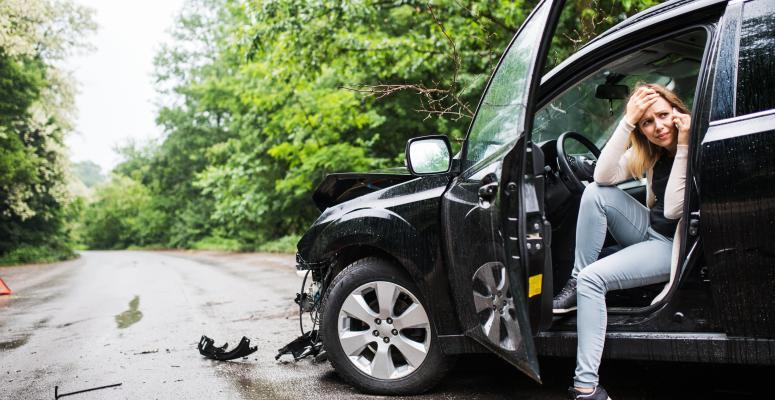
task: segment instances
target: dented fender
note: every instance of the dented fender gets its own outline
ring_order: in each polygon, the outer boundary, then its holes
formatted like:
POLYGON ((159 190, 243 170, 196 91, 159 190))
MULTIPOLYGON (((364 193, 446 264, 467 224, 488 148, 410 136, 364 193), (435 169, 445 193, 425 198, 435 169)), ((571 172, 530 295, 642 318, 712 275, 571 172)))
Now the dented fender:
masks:
MULTIPOLYGON (((451 314, 453 301, 449 292, 445 268, 441 250, 441 198, 450 180, 449 174, 419 177, 327 208, 301 238, 297 246, 297 268, 301 270, 313 270, 313 276, 319 279, 324 276, 335 259, 350 250, 375 249, 375 253, 387 254, 398 262, 416 284, 426 299, 434 298, 439 301, 429 302, 429 307, 440 308, 431 313, 438 316, 451 314)), ((458 323, 446 317, 436 322, 440 332, 459 332, 458 323)))

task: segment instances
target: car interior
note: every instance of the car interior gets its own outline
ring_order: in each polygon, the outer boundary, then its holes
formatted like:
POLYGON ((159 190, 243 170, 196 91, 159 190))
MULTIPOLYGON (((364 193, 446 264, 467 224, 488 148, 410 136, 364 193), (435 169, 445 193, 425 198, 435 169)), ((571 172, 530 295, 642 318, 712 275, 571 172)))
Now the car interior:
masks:
MULTIPOLYGON (((606 65, 575 83, 546 103, 536 112, 531 139, 544 152, 546 182, 545 189, 545 212, 552 226, 553 287, 556 295, 570 276, 574 260, 575 232, 581 194, 585 185, 591 182, 597 156, 623 116, 629 92, 639 83, 658 83, 672 90, 692 109, 702 60, 707 42, 707 31, 699 28, 618 56, 606 65)), ((666 284, 659 284, 646 287, 610 292, 607 298, 608 307, 629 308, 647 307, 666 284)), ((646 178, 623 181, 618 186, 645 205, 646 199, 646 178)), ((612 254, 619 249, 609 233, 600 258, 612 254)))

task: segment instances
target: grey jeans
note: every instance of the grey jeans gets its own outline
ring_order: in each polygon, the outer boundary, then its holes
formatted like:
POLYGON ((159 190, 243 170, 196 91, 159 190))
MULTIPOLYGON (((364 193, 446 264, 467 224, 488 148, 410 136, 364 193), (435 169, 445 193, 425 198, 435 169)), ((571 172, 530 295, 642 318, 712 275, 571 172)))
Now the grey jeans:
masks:
POLYGON ((577 327, 578 335, 577 364, 574 380, 574 386, 589 388, 597 386, 599 379, 598 372, 605 339, 607 316, 605 297, 607 291, 631 288, 669 281, 672 246, 672 241, 650 228, 649 210, 619 188, 603 186, 594 183, 587 186, 582 196, 576 233, 575 263, 572 276, 577 279, 577 327), (625 248, 603 259, 597 260, 605 239, 606 231, 610 231, 615 240, 625 248))

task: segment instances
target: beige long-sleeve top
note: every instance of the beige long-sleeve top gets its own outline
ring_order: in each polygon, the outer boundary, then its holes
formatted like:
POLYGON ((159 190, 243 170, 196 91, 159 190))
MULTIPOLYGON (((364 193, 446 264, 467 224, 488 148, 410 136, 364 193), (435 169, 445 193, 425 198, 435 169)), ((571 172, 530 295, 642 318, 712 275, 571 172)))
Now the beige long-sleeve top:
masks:
MULTIPOLYGON (((628 149, 630 133, 636 128, 623 118, 602 150, 594 172, 594 179, 597 184, 604 186, 615 185, 632 177, 628 170, 627 165, 633 150, 628 149)), ((675 157, 665 191, 664 208, 665 219, 678 219, 682 216, 688 154, 688 145, 678 145, 675 157)), ((654 204, 656 199, 652 189, 652 183, 653 167, 647 171, 647 205, 650 209, 654 204)))

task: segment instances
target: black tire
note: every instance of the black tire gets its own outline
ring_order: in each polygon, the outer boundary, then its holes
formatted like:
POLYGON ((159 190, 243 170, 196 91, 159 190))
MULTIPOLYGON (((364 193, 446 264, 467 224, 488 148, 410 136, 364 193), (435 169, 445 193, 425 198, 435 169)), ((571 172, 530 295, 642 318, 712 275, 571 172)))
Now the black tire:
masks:
MULTIPOLYGON (((452 365, 451 358, 444 355, 441 350, 432 319, 426 312, 428 323, 430 342, 424 359, 408 375, 387 379, 379 379, 358 367, 344 351, 340 338, 339 317, 345 300, 358 289, 365 285, 378 282, 390 282, 411 293, 422 306, 424 310, 428 309, 416 286, 403 271, 384 259, 371 257, 358 260, 350 265, 334 278, 325 295, 321 307, 321 318, 320 333, 329 360, 336 372, 347 382, 366 393, 384 395, 409 395, 423 393, 435 386, 444 376, 452 365)), ((373 343, 364 348, 362 356, 355 356, 366 363, 370 351, 376 361, 376 347, 392 346, 386 343, 384 346, 377 341, 381 338, 376 336, 373 343)), ((396 361, 401 362, 403 355, 397 346, 388 349, 390 364, 394 369, 396 361), (400 356, 393 356, 397 350, 400 356)), ((388 325, 376 326, 376 321, 368 321, 375 323, 364 331, 372 333, 371 328, 383 328, 388 325)), ((393 336, 396 343, 407 341, 401 330, 401 340, 393 336)), ((405 314, 399 314, 396 318, 396 323, 405 314)), ((355 324, 361 324, 360 319, 355 319, 355 324)), ((405 358, 406 366, 411 363, 405 358)))

